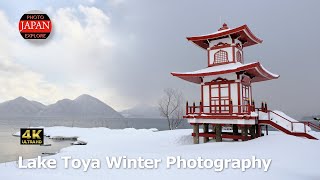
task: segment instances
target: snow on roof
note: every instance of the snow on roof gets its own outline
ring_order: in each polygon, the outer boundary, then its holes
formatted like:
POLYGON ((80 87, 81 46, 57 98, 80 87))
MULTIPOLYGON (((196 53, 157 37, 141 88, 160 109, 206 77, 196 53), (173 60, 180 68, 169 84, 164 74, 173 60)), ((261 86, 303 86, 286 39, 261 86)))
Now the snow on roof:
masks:
POLYGON ((262 43, 262 40, 255 36, 248 27, 247 25, 243 25, 232 29, 228 28, 219 30, 213 33, 212 33, 205 35, 195 36, 187 37, 188 40, 191 41, 200 47, 204 49, 206 49, 209 47, 208 40, 213 40, 218 39, 222 37, 228 36, 229 35, 234 37, 232 38, 237 38, 244 43, 243 46, 244 47, 250 46, 255 44, 262 43))
POLYGON ((252 82, 256 82, 268 80, 273 79, 277 79, 279 76, 268 71, 258 62, 243 64, 239 62, 235 63, 231 63, 223 65, 220 65, 209 67, 199 70, 191 72, 172 72, 171 74, 185 80, 196 83, 200 84, 201 82, 201 78, 205 76, 210 76, 223 74, 234 73, 242 71, 245 71, 253 76, 252 82))
MULTIPOLYGON (((243 64, 239 62, 235 62, 237 63, 232 63, 223 65, 213 66, 198 70, 190 72, 184 72, 178 73, 177 71, 177 74, 200 74, 214 72, 229 70, 236 69, 240 67, 242 67, 248 65, 253 64, 255 63, 243 64)), ((175 73, 174 71, 173 73, 175 73)))
POLYGON ((279 77, 279 75, 273 73, 267 70, 264 66, 260 64, 261 68, 269 74, 275 77, 279 77))
POLYGON ((198 35, 199 37, 208 36, 212 35, 217 34, 231 30, 230 28, 227 29, 219 30, 215 32, 201 35, 198 35))

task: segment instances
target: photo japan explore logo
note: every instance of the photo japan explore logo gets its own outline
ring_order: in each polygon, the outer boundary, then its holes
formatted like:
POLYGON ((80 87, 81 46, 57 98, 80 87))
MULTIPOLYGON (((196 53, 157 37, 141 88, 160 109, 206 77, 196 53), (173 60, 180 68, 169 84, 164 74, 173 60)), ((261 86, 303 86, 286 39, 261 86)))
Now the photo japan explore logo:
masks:
POLYGON ((19 29, 20 33, 24 39, 46 39, 49 35, 52 29, 52 24, 50 19, 48 15, 38 10, 33 10, 24 14, 21 18, 19 22, 19 29))

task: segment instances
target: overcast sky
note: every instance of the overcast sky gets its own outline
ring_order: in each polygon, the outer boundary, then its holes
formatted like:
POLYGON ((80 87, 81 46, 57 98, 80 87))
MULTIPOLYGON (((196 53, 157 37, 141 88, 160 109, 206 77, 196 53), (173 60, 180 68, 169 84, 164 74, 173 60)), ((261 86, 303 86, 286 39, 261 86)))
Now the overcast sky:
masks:
POLYGON ((205 67, 207 61, 205 52, 186 40, 185 36, 190 36, 214 32, 221 26, 220 22, 226 22, 231 28, 247 24, 256 36, 264 40, 262 44, 245 48, 245 62, 260 61, 268 70, 281 76, 278 80, 257 83, 253 85, 253 91, 256 102, 267 101, 270 108, 281 110, 295 117, 307 115, 320 114, 319 102, 320 98, 320 61, 319 57, 320 49, 320 20, 319 1, 221 1, 205 0, 201 1, 187 0, 102 0, 84 0, 58 1, 48 0, 30 1, 13 0, 0 2, 0 102, 22 96, 48 104, 63 98, 68 98, 72 99, 84 93, 90 94, 102 100, 117 110, 122 110, 140 104, 156 105, 165 87, 179 88, 190 101, 200 100, 199 86, 171 76, 170 72, 177 71, 181 72, 197 70, 205 67), (28 42, 21 37, 18 31, 18 22, 21 16, 26 12, 34 9, 41 10, 47 13, 53 22, 53 31, 48 40, 41 44, 35 44, 28 42))

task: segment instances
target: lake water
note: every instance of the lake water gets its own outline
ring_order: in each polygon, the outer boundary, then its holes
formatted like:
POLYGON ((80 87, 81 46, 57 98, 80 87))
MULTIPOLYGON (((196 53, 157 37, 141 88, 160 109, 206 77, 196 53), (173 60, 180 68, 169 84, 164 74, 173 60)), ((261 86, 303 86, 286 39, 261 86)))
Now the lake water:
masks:
MULTIPOLYGON (((23 155, 23 158, 31 158, 36 157, 44 152, 48 153, 52 153, 59 152, 60 149, 70 146, 71 141, 55 141, 51 139, 47 138, 44 140, 46 144, 53 144, 50 146, 26 145, 20 145, 20 138, 11 135, 21 130, 19 129, 21 128, 43 126, 47 127, 56 126, 79 127, 91 128, 92 127, 105 127, 113 129, 129 128, 146 129, 152 128, 156 128, 160 130, 168 130, 167 122, 165 119, 145 118, 124 118, 118 119, 96 118, 92 118, 88 119, 84 118, 28 118, 24 119, 20 118, 7 118, 5 119, 0 119, 0 163, 12 161, 16 161, 19 156, 23 155)), ((190 128, 190 125, 185 121, 181 124, 180 128, 190 128)))
POLYGON ((49 146, 27 145, 20 145, 20 139, 21 138, 10 135, 11 132, 7 132, 4 131, 0 132, 0 163, 12 161, 17 161, 17 160, 19 156, 23 156, 23 158, 33 158, 38 156, 45 152, 48 153, 54 153, 59 152, 59 150, 65 147, 68 147, 72 141, 55 141, 45 137, 44 141, 46 144, 48 143, 53 145, 49 146))

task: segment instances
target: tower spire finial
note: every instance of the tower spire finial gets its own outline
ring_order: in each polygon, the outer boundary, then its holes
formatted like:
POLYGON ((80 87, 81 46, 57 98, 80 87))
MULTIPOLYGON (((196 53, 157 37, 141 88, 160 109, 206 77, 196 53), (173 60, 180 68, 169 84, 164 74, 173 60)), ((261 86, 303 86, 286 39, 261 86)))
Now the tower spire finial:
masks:
POLYGON ((225 30, 225 29, 229 29, 228 25, 225 23, 224 23, 221 28, 218 29, 218 31, 225 30))

